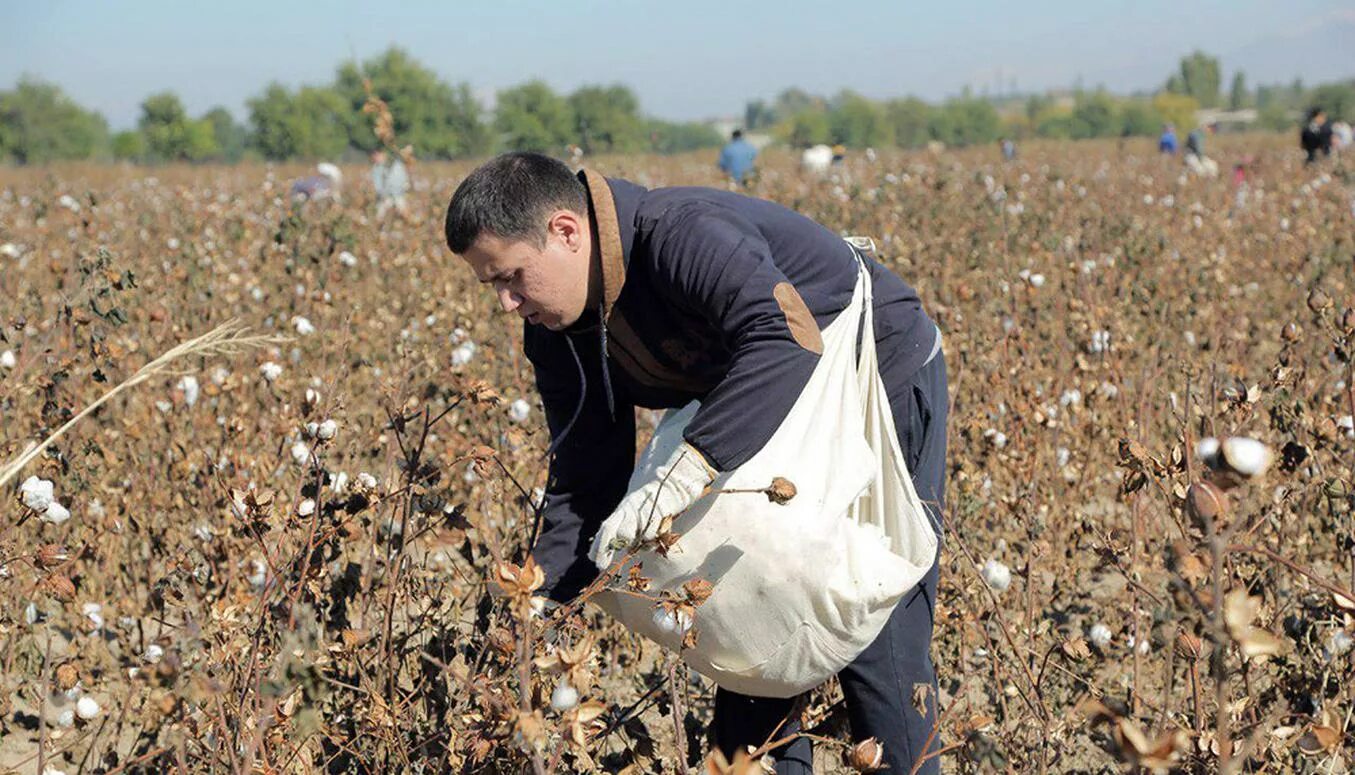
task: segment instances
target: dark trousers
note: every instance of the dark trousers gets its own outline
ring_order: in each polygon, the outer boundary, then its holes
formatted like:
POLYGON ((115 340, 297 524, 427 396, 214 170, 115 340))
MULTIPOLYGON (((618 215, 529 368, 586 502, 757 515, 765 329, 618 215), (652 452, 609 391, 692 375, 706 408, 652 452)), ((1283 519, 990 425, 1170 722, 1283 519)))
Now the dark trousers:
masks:
MULTIPOLYGON (((879 636, 857 659, 837 675, 844 693, 853 740, 875 737, 883 743, 887 771, 907 775, 924 752, 937 717, 935 673, 930 653, 938 563, 897 605, 879 636), (919 713, 918 704, 924 705, 925 713, 919 713)), ((945 361, 940 353, 913 376, 892 381, 887 340, 878 343, 882 372, 899 438, 918 496, 933 512, 939 526, 944 500, 948 397, 945 361)), ((711 733, 715 744, 728 756, 747 746, 759 747, 770 739, 779 739, 800 730, 794 718, 771 736, 784 719, 797 712, 800 699, 757 698, 717 688, 711 733)), ((772 753, 779 775, 803 775, 813 772, 811 740, 799 738, 772 753)), ((939 757, 932 757, 917 772, 940 773, 939 757)), ((940 748, 939 732, 932 740, 930 750, 940 748)))

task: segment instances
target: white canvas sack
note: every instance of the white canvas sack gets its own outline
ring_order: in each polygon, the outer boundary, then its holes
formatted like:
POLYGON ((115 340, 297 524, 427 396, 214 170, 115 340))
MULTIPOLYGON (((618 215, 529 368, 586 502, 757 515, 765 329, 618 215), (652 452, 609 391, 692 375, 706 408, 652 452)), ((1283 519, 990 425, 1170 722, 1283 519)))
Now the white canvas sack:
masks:
MULTIPOLYGON (((715 479, 712 490, 674 520, 672 529, 682 536, 667 557, 640 551, 621 572, 640 561, 651 584, 648 594, 680 589, 689 580, 702 577, 715 585, 712 596, 696 610, 697 645, 680 653, 686 664, 724 688, 753 696, 788 697, 807 691, 843 669, 878 636, 898 600, 916 585, 933 563, 938 543, 929 514, 915 492, 897 436, 876 356, 869 273, 861 265, 851 303, 822 333, 824 353, 795 404, 765 447, 744 465, 715 479), (789 479, 798 494, 785 505, 773 504, 763 493, 725 493, 720 490, 765 490, 776 476, 789 479), (859 361, 854 348, 859 324, 863 330, 859 361)), ((661 630, 654 602, 622 592, 606 591, 593 599, 631 630, 676 651, 683 633, 661 630)), ((629 485, 632 492, 655 476, 654 468, 673 453, 699 403, 666 414, 636 466, 629 485)))

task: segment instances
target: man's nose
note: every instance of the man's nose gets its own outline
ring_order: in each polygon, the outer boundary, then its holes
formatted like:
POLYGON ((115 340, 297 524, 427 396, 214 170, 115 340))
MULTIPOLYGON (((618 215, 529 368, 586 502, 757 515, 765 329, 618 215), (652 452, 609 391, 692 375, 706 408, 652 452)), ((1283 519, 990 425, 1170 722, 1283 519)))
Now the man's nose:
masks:
POLYGON ((500 287, 497 292, 500 305, 505 312, 512 312, 520 306, 522 301, 521 297, 514 293, 506 287, 500 287))

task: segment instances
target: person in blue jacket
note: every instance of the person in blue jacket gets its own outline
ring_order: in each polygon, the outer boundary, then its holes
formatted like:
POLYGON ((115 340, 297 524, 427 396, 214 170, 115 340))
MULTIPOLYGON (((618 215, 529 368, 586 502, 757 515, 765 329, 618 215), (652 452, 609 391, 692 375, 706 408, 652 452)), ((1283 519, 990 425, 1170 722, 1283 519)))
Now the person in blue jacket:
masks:
POLYGON ((1161 153, 1174 155, 1177 150, 1177 138, 1173 124, 1164 124, 1162 133, 1159 138, 1158 148, 1161 153))
POLYGON ((730 142, 722 148, 718 163, 719 168, 727 174, 736 183, 743 183, 745 177, 753 168, 757 153, 753 145, 743 138, 742 130, 735 129, 732 133, 730 142))
MULTIPOLYGON (((810 219, 777 204, 724 190, 695 187, 647 188, 585 169, 576 174, 562 163, 538 153, 502 154, 471 173, 456 189, 445 216, 446 243, 497 296, 502 309, 523 319, 525 352, 534 369, 551 437, 548 483, 533 555, 547 575, 542 593, 559 602, 572 600, 620 550, 656 537, 655 505, 672 515, 692 504, 719 473, 738 468, 764 446, 794 404, 822 353, 821 329, 849 304, 859 270, 870 272, 881 375, 914 485, 939 526, 944 493, 948 397, 940 334, 914 289, 866 253, 810 219), (635 407, 676 408, 695 400, 702 403, 684 432, 684 443, 663 467, 664 491, 626 493, 636 454, 635 407)), ((938 760, 923 753, 937 717, 935 673, 930 654, 937 576, 936 563, 923 580, 898 603, 881 635, 840 675, 853 737, 880 739, 890 771, 899 772, 939 772, 938 760)), ((726 755, 797 730, 797 699, 760 698, 717 689, 711 739, 726 755)), ((812 773, 811 740, 802 736, 772 752, 780 773, 812 773)))

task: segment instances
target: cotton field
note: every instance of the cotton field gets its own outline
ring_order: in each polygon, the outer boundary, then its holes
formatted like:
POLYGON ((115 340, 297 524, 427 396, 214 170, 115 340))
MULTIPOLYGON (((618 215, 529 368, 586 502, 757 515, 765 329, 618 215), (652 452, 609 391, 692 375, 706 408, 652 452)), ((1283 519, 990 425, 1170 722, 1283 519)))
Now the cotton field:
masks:
MULTIPOLYGON (((0 660, 0 772, 761 772, 758 757, 707 758, 713 686, 656 646, 623 630, 590 605, 551 606, 535 595, 541 570, 527 559, 549 440, 519 325, 443 246, 441 214, 468 164, 414 166, 409 220, 380 220, 359 181, 337 202, 290 203, 286 187, 305 167, 69 167, 0 171, 0 660)), ((936 734, 944 771, 1347 771, 1355 693, 1355 182, 1348 159, 1306 168, 1288 136, 1219 136, 1219 163, 1252 156, 1242 197, 1230 175, 1201 179, 1142 140, 1031 144, 1007 164, 995 148, 863 155, 807 172, 792 151, 767 152, 749 192, 790 206, 845 234, 872 236, 882 259, 916 287, 944 334, 952 401, 945 545, 933 651, 941 684, 936 734)), ((830 682, 802 711, 824 773, 867 771, 880 752, 850 743, 840 691, 830 682)), ((708 155, 584 158, 593 169, 649 185, 725 185, 708 155)), ((606 582, 654 597, 655 622, 685 638, 700 635, 703 584, 657 593, 635 575, 606 582)))

